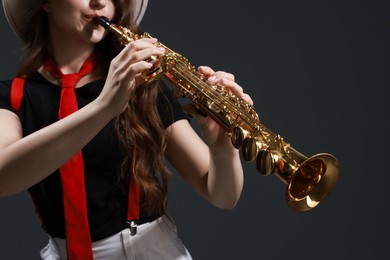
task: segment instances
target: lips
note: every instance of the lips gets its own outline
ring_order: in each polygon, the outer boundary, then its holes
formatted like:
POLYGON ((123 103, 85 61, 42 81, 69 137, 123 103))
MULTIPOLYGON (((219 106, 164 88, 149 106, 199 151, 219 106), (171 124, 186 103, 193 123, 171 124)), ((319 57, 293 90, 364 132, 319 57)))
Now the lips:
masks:
POLYGON ((100 15, 96 14, 92 14, 88 15, 84 15, 85 20, 89 23, 93 24, 94 25, 100 25, 93 19, 96 17, 100 17, 100 15))
POLYGON ((93 18, 99 15, 85 15, 84 18, 89 22, 94 22, 93 18))

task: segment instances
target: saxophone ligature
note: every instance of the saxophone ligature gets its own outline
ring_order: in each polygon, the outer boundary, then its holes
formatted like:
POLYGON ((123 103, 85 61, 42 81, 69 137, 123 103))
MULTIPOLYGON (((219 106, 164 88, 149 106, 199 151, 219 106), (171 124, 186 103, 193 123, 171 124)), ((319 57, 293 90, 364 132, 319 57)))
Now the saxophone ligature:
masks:
MULTIPOLYGON (((246 161, 255 161, 258 172, 263 175, 268 175, 272 173, 287 185, 286 194, 286 200, 289 207, 296 211, 306 211, 315 207, 328 196, 336 184, 339 174, 339 165, 337 160, 333 155, 326 153, 317 154, 308 158, 293 148, 279 135, 275 134, 261 124, 258 116, 253 107, 242 99, 220 85, 212 85, 190 64, 186 58, 158 42, 157 46, 165 49, 165 54, 160 57, 152 57, 154 67, 143 73, 145 80, 150 81, 161 75, 165 76, 175 86, 178 97, 187 97, 194 105, 198 109, 216 121, 230 136, 233 146, 241 151, 242 158, 246 161)), ((96 22, 114 34, 122 47, 135 40, 143 38, 152 38, 148 33, 136 34, 124 27, 114 24, 108 19, 104 17, 94 17, 96 22)))

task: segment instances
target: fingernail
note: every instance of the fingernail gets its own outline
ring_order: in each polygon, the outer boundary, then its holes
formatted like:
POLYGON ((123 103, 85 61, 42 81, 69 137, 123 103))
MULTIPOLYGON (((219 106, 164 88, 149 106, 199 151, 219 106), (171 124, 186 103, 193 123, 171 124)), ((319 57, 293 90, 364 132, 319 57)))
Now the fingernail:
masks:
POLYGON ((216 80, 216 76, 212 76, 208 78, 208 81, 212 82, 216 80))

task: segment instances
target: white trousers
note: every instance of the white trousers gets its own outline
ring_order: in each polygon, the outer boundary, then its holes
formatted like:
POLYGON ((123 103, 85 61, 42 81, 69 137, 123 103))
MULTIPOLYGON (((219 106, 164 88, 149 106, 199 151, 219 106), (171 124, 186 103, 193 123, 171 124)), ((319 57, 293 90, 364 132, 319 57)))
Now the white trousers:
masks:
MULTIPOLYGON (((98 241, 92 243, 93 256, 95 260, 192 260, 191 256, 177 235, 176 226, 167 219, 168 218, 164 216, 154 221, 137 226, 137 232, 134 236, 130 236, 130 230, 126 229, 108 238, 98 241)), ((63 239, 49 237, 49 242, 47 246, 43 248, 40 253, 43 260, 58 260, 67 259, 66 252, 66 241, 63 239)))

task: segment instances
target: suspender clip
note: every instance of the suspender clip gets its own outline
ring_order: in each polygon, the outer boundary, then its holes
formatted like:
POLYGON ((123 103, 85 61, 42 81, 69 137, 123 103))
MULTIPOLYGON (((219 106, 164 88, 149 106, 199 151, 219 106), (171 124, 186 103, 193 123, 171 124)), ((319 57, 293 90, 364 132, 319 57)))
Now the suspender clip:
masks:
POLYGON ((132 236, 136 235, 137 231, 137 225, 136 221, 130 221, 129 223, 128 221, 130 232, 130 236, 132 236))

